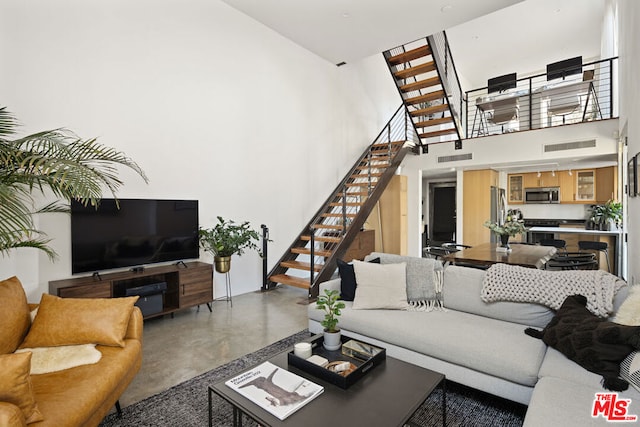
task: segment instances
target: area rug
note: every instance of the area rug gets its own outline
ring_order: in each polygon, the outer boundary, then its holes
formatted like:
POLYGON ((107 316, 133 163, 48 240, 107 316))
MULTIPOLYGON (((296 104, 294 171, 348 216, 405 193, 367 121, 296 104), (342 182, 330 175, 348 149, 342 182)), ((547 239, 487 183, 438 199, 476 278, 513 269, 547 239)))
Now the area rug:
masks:
MULTIPOLYGON (((290 347, 296 342, 309 336, 309 332, 305 330, 244 356, 139 402, 123 408, 123 414, 121 418, 114 414, 109 415, 99 426, 106 427, 160 427, 164 426, 197 427, 208 425, 208 401, 207 386, 248 368, 290 347)), ((495 397, 448 381, 447 386, 447 426, 521 426, 526 410, 525 406, 495 397)), ((415 414, 411 421, 411 426, 442 426, 440 390, 436 390, 415 414)), ((220 398, 214 395, 212 420, 214 426, 233 426, 231 407, 220 398)), ((255 426, 250 422, 246 422, 242 425, 255 426)))

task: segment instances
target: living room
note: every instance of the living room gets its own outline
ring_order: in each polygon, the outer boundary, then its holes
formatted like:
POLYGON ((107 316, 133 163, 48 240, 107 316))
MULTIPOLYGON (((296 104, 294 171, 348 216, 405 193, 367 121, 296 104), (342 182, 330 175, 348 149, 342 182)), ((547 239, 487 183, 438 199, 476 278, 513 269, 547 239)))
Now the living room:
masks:
MULTIPOLYGON (((220 1, 193 0, 188 7, 178 2, 120 1, 107 4, 95 1, 22 2, 10 0, 0 5, 0 26, 3 57, 2 103, 20 119, 25 133, 64 126, 84 137, 98 137, 101 143, 120 149, 140 164, 151 180, 148 185, 132 172, 121 170, 125 184, 119 197, 199 199, 201 225, 213 225, 217 215, 269 226, 272 240, 270 253, 282 253, 366 146, 398 107, 397 94, 379 53, 349 62, 341 68, 220 1)), ((3 276, 19 275, 30 302, 37 302, 51 280, 71 277, 69 219, 62 215, 41 215, 37 226, 47 232, 60 258, 54 263, 36 250, 22 249, 0 260, 3 276)), ((620 135, 627 135, 630 156, 640 151, 640 131, 632 118, 638 116, 638 85, 633 76, 640 63, 640 54, 633 41, 637 39, 638 6, 632 1, 606 2, 618 6, 620 71, 620 135)), ((256 253, 249 253, 233 261, 233 294, 238 295, 256 291, 262 281, 261 261, 256 253)), ((630 198, 627 204, 628 259, 637 259, 640 245, 633 237, 637 235, 638 198, 630 198)), ((445 144, 433 148, 427 157, 455 153, 452 146, 445 144)), ((628 281, 635 284, 640 274, 640 266, 629 264, 628 281)), ((216 295, 224 293, 224 279, 216 276, 216 295)), ((418 231, 409 252, 419 254, 418 231)), ((417 38, 431 32, 421 28, 417 38)), ((210 255, 202 253, 202 260, 210 262, 210 255)))

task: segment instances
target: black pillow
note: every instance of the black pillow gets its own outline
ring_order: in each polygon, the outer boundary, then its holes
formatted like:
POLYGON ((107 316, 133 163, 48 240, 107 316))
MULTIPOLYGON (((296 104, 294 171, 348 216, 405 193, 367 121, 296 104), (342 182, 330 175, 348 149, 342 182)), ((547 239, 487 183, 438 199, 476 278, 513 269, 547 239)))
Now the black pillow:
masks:
MULTIPOLYGON (((355 291, 357 286, 354 269, 352 264, 347 263, 340 259, 338 259, 337 262, 339 274, 341 278, 341 299, 345 301, 353 301, 355 297, 355 291)), ((374 263, 380 263, 380 258, 379 257, 369 260, 369 262, 374 263)))
POLYGON ((635 349, 640 348, 640 326, 627 326, 610 322, 593 314, 586 308, 587 298, 581 294, 567 297, 548 325, 541 331, 530 328, 524 331, 529 335, 542 339, 545 343, 561 352, 567 357, 586 369, 590 371, 603 376, 602 384, 607 390, 622 391, 628 389, 628 383, 619 377, 620 363, 635 349))

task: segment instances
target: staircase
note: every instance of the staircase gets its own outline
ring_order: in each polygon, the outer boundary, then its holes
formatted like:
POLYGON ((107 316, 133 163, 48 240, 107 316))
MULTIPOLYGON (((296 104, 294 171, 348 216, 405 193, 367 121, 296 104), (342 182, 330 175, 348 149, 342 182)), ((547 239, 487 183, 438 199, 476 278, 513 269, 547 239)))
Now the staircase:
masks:
POLYGON ((410 118, 402 105, 374 141, 364 152, 311 220, 303 229, 293 243, 268 275, 269 288, 278 283, 308 289, 310 298, 315 298, 318 294, 318 283, 329 279, 335 271, 337 259, 342 258, 363 225, 405 156, 417 141, 410 118))
POLYGON ((462 93, 455 70, 445 32, 442 32, 387 51, 383 53, 404 104, 420 139, 417 149, 427 153, 427 144, 453 141, 460 141, 462 136, 462 93))

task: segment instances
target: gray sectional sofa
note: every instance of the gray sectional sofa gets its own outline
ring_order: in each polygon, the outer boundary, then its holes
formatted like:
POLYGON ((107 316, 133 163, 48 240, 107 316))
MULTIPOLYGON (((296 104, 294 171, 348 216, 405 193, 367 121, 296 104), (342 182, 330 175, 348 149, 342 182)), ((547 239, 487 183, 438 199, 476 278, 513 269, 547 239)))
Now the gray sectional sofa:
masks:
MULTIPOLYGON (((480 298, 485 271, 467 267, 447 266, 444 271, 443 292, 444 310, 424 311, 389 310, 352 310, 352 302, 346 302, 347 307, 342 312, 339 326, 345 334, 385 347, 388 355, 445 374, 448 379, 528 406, 524 426, 573 426, 610 425, 603 417, 592 418, 591 413, 596 392, 607 392, 600 384, 601 376, 588 371, 544 343, 525 334, 526 327, 544 328, 554 316, 554 311, 542 305, 531 303, 503 302, 486 303, 480 298)), ((640 416, 640 393, 630 385, 628 390, 619 393, 620 397, 633 399, 627 413, 640 416)), ((323 313, 310 304, 308 311, 310 332, 321 333, 323 313)), ((325 289, 340 289, 340 279, 336 278, 320 284, 320 293, 325 289)), ((614 301, 614 311, 628 295, 626 285, 617 292, 614 301)))

